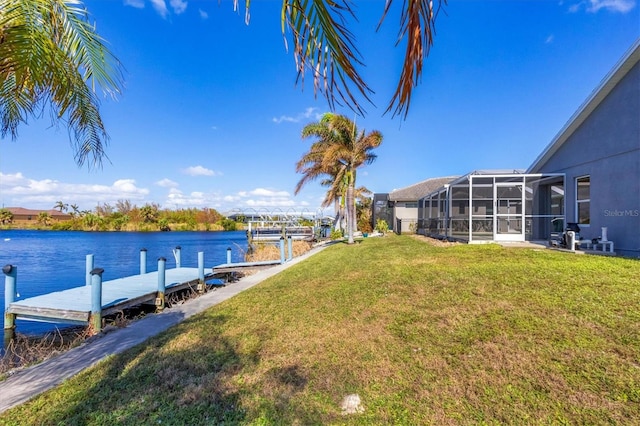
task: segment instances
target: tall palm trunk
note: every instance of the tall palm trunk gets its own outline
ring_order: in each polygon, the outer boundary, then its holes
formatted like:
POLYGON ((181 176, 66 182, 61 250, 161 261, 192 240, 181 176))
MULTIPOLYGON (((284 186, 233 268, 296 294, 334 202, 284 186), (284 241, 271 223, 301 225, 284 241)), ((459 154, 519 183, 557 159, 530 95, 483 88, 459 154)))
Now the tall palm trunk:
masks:
POLYGON ((342 228, 342 210, 341 201, 340 197, 336 197, 334 200, 334 207, 335 217, 333 225, 334 230, 341 230, 342 228))
POLYGON ((353 171, 348 173, 348 183, 346 195, 346 202, 347 222, 348 244, 353 244, 354 240, 355 216, 354 183, 354 179, 353 171))

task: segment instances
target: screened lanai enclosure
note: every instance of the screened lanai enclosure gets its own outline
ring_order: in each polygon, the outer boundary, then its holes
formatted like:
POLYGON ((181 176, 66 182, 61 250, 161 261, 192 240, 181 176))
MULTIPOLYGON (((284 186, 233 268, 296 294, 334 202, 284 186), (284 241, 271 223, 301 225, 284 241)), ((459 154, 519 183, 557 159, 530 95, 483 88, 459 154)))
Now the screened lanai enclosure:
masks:
POLYGON ((547 240, 552 232, 557 232, 564 222, 565 203, 564 194, 564 174, 525 174, 520 170, 500 171, 489 171, 485 170, 472 172, 455 180, 435 191, 419 201, 418 224, 418 233, 438 238, 476 243, 499 241, 520 241, 547 240))

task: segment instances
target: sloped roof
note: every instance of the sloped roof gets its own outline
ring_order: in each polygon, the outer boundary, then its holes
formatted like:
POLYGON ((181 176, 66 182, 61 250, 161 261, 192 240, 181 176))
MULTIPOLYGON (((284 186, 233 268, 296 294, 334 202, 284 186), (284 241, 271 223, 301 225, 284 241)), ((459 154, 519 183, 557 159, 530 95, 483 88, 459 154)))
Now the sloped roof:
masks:
POLYGON ((400 189, 394 190, 389 193, 389 201, 416 201, 431 193, 454 180, 459 176, 450 176, 448 177, 440 177, 427 179, 418 183, 400 189))
POLYGON ((463 182, 467 182, 470 176, 487 176, 514 175, 523 174, 525 170, 521 169, 482 169, 478 170, 475 170, 466 174, 456 178, 454 181, 450 182, 453 185, 458 184, 463 182))
POLYGON ((25 215, 23 216, 30 215, 37 216, 40 212, 45 212, 49 213, 53 217, 63 217, 67 218, 71 216, 66 213, 61 212, 58 210, 53 209, 47 210, 38 210, 28 209, 20 207, 9 207, 5 209, 9 211, 14 215, 25 215))
POLYGON ((613 89, 640 60, 640 38, 638 38, 626 53, 579 108, 545 149, 536 159, 528 169, 526 173, 536 173, 559 149, 609 94, 613 89))

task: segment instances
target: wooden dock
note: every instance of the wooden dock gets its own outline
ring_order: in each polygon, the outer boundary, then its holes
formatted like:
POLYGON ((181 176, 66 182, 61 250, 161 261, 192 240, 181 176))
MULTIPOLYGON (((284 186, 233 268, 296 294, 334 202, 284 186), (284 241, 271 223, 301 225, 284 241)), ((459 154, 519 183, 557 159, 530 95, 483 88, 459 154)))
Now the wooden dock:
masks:
POLYGON ((283 260, 270 261, 227 263, 208 268, 211 272, 203 274, 203 269, 183 267, 164 270, 164 291, 159 290, 159 271, 151 272, 100 282, 100 309, 96 308, 94 285, 85 285, 19 300, 13 300, 5 306, 5 331, 15 329, 15 319, 23 319, 57 323, 84 325, 92 324, 99 332, 101 328, 101 318, 135 306, 146 304, 154 305, 160 309, 164 308, 165 298, 174 293, 188 289, 201 293, 205 292, 211 285, 218 285, 230 282, 236 273, 252 269, 261 269, 281 264, 283 260))
MULTIPOLYGON (((14 315, 19 318, 53 322, 58 322, 76 324, 85 324, 89 323, 92 311, 92 287, 85 285, 12 302, 5 308, 5 312, 14 315)), ((112 314, 133 306, 150 303, 155 305, 158 294, 158 272, 157 271, 102 282, 102 316, 112 314)), ((189 288, 197 290, 200 283, 199 269, 183 267, 165 270, 165 295, 189 288)), ((213 272, 205 275, 205 281, 213 279, 217 276, 213 272)))
POLYGON ((5 276, 5 296, 4 329, 12 333, 15 328, 15 319, 23 319, 58 323, 81 324, 91 324, 96 331, 100 331, 102 327, 102 318, 135 306, 147 304, 154 305, 161 311, 165 306, 166 297, 174 293, 189 289, 202 293, 216 280, 223 283, 232 281, 236 273, 252 269, 261 269, 283 263, 292 258, 291 239, 289 239, 289 258, 285 259, 285 249, 284 240, 280 240, 281 259, 268 261, 231 263, 231 250, 227 249, 227 263, 204 269, 204 253, 198 252, 198 268, 181 267, 179 245, 174 252, 176 268, 166 269, 166 259, 162 258, 158 259, 158 271, 146 273, 146 249, 141 250, 141 265, 140 274, 102 282, 103 269, 93 267, 93 255, 87 255, 86 264, 86 280, 85 285, 19 300, 17 300, 17 268, 11 265, 7 265, 1 269, 5 276))

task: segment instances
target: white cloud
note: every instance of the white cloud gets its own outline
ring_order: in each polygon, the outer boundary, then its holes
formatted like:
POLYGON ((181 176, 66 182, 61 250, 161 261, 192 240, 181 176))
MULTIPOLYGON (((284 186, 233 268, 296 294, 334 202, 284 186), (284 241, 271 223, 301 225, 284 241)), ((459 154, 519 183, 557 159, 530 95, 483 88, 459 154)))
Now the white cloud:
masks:
POLYGON ((21 173, 9 174, 5 174, 0 171, 0 188, 8 188, 22 184, 26 183, 28 181, 21 173))
POLYGON ((320 205, 322 198, 301 200, 294 198, 290 192, 271 188, 260 187, 231 194, 226 194, 219 192, 206 192, 196 188, 187 193, 180 189, 178 183, 166 178, 156 181, 155 185, 166 189, 165 194, 154 197, 149 189, 138 186, 134 179, 119 179, 110 184, 84 184, 62 182, 54 179, 30 179, 21 173, 7 174, 0 172, 0 204, 9 207, 22 207, 34 209, 50 209, 59 201, 70 204, 77 204, 81 210, 92 209, 99 203, 115 205, 118 200, 130 200, 132 204, 141 205, 150 202, 156 202, 171 209, 184 208, 214 208, 221 212, 235 210, 285 211, 315 209, 320 205))
POLYGON ((236 203, 236 207, 243 207, 258 208, 263 207, 267 208, 288 207, 293 207, 298 205, 291 197, 290 193, 286 191, 282 191, 263 188, 257 188, 250 191, 239 191, 236 197, 229 196, 229 199, 224 201, 236 203))
POLYGON ((263 188, 257 188, 249 192, 249 195, 255 196, 272 197, 288 197, 290 194, 286 191, 276 191, 263 188))
POLYGON ((206 168, 200 165, 196 166, 192 166, 182 170, 183 173, 192 176, 211 176, 222 175, 222 173, 220 172, 216 172, 212 170, 206 168))
POLYGON ((292 207, 296 205, 294 201, 287 199, 281 200, 277 200, 269 199, 271 200, 259 199, 250 199, 245 201, 245 205, 249 207, 271 207, 269 208, 278 207, 292 207))
POLYGON ((312 119, 318 121, 322 116, 322 114, 318 112, 318 108, 312 107, 307 107, 303 112, 299 113, 294 116, 288 116, 284 115, 277 117, 272 118, 272 121, 277 124, 285 122, 290 122, 297 123, 303 120, 308 120, 312 119))
POLYGON ((612 12, 627 13, 636 7, 636 0, 585 0, 578 3, 572 4, 569 8, 569 12, 576 12, 583 8, 590 13, 596 13, 603 9, 612 12))
MULTIPOLYGON (((149 0, 151 4, 154 9, 161 17, 166 18, 169 14, 169 9, 165 0, 149 0)), ((183 0, 169 0, 169 4, 171 8, 176 15, 179 15, 185 12, 188 6, 188 2, 183 0)), ((136 8, 141 9, 145 7, 145 0, 123 0, 124 6, 130 6, 136 8)), ((201 15, 202 18, 202 12, 201 15)))
POLYGON ((77 204, 87 208, 93 208, 98 202, 114 204, 118 199, 143 200, 149 193, 148 189, 138 187, 134 179, 121 179, 114 181, 112 185, 96 184, 84 184, 66 183, 51 179, 35 180, 24 177, 21 173, 11 174, 4 174, 0 172, 0 185, 2 196, 2 203, 8 207, 17 207, 50 209, 58 201, 77 204))
POLYGON ((223 197, 223 201, 230 203, 234 203, 238 202, 241 198, 240 196, 227 195, 223 197))
POLYGON ((182 0, 170 0, 170 4, 176 14, 182 14, 187 8, 187 2, 182 0))
POLYGON ((178 183, 166 178, 156 182, 155 184, 158 186, 168 188, 175 188, 179 186, 179 184, 178 183))
POLYGON ((199 16, 203 19, 208 19, 208 14, 207 12, 202 10, 203 9, 199 9, 198 12, 199 12, 199 16))
POLYGON ((151 4, 158 14, 164 18, 169 14, 166 4, 164 0, 150 0, 151 4))
POLYGON ((194 191, 188 194, 185 194, 181 191, 175 188, 171 188, 165 202, 166 205, 171 208, 184 208, 195 207, 199 208, 208 207, 219 207, 221 198, 218 194, 201 192, 202 191, 194 191))
POLYGON ((136 8, 140 8, 138 9, 144 8, 145 5, 144 0, 124 0, 124 5, 126 6, 130 6, 136 8))

